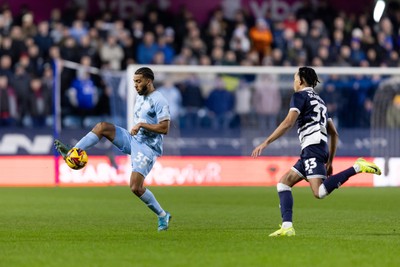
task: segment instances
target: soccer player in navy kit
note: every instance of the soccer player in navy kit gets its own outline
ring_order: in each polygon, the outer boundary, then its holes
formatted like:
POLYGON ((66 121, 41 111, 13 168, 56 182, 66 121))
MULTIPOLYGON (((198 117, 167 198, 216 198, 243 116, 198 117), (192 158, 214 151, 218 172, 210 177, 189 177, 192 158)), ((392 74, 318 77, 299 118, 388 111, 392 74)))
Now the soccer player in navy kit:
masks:
POLYGON ((294 185, 304 179, 309 183, 315 198, 322 199, 347 181, 352 176, 360 172, 371 173, 380 175, 381 171, 378 166, 361 158, 358 159, 353 166, 337 174, 332 175, 332 164, 336 151, 338 140, 338 133, 332 121, 328 116, 326 106, 324 102, 313 89, 319 81, 316 73, 313 68, 306 67, 302 67, 294 74, 294 93, 291 99, 288 115, 268 138, 254 149, 251 155, 255 158, 261 155, 262 151, 270 144, 283 135, 297 122, 299 139, 301 144, 301 153, 300 158, 294 166, 286 173, 280 179, 277 185, 277 189, 280 201, 280 207, 282 219, 282 227, 268 236, 295 236, 295 230, 292 222, 293 206, 293 199, 291 190, 294 185), (328 145, 328 135, 330 141, 328 145))
MULTIPOLYGON (((151 170, 158 156, 162 154, 163 135, 168 133, 170 125, 170 116, 169 107, 167 101, 160 92, 156 91, 153 83, 154 79, 154 72, 149 68, 143 67, 136 70, 133 78, 136 90, 138 94, 134 109, 134 127, 129 131, 113 124, 106 122, 100 122, 85 136, 77 143, 74 147, 86 150, 97 144, 101 138, 105 137, 124 153, 131 155, 131 159, 132 171, 130 179, 130 185, 131 191, 153 211, 158 217, 158 231, 163 231, 168 229, 170 219, 171 215, 162 208, 150 190, 144 187, 144 179, 151 170)), ((57 150, 64 158, 68 152, 69 148, 57 139, 54 143, 57 150)))

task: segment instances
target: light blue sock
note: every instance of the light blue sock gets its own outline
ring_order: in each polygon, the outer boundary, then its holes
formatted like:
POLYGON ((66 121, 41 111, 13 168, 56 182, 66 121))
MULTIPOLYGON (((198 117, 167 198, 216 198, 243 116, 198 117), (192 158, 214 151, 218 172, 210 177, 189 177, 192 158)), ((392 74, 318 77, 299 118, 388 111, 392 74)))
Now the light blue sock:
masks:
POLYGON ((99 139, 95 133, 91 132, 90 132, 80 140, 74 147, 79 148, 83 150, 86 150, 92 147, 98 143, 100 139, 99 139))
POLYGON ((159 216, 161 216, 165 215, 165 211, 163 210, 153 194, 149 189, 146 189, 145 193, 139 198, 155 213, 159 216))

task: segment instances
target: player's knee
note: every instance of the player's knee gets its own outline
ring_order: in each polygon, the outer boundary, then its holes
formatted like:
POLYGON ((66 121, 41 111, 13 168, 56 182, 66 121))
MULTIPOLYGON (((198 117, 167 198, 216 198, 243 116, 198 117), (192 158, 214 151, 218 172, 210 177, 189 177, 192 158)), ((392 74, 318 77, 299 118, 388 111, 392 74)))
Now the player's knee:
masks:
POLYGON ((316 199, 321 199, 324 198, 319 195, 319 192, 317 192, 313 191, 313 194, 316 199))
POLYGON ((291 191, 292 188, 288 185, 285 184, 281 182, 280 181, 277 185, 277 190, 278 192, 287 191, 291 191))
POLYGON ((318 191, 314 191, 314 195, 317 199, 321 199, 325 198, 328 194, 328 193, 326 189, 324 184, 321 184, 318 189, 318 191))
POLYGON ((99 134, 104 133, 102 132, 106 131, 107 127, 107 123, 105 122, 100 122, 98 123, 94 126, 94 127, 92 131, 99 134))
POLYGON ((135 186, 131 186, 131 189, 132 193, 139 197, 143 195, 144 191, 145 191, 144 188, 141 188, 134 185, 135 186))

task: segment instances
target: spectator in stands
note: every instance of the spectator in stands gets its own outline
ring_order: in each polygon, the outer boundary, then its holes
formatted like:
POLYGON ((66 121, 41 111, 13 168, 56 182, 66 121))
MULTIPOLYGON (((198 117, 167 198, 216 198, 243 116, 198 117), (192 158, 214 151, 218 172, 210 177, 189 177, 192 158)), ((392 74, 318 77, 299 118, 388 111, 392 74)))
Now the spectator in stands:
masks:
POLYGON ((388 60, 390 53, 393 49, 393 44, 391 38, 391 37, 386 36, 384 32, 380 31, 377 34, 377 42, 375 46, 375 48, 378 54, 381 55, 382 61, 386 62, 388 60))
POLYGON ((351 49, 349 46, 345 45, 343 45, 340 49, 340 53, 333 65, 336 66, 348 67, 352 65, 350 56, 351 54, 351 49))
POLYGON ((224 55, 223 62, 222 60, 222 65, 231 66, 239 65, 238 64, 238 63, 236 55, 233 50, 227 50, 224 55))
POLYGON ((304 41, 304 46, 307 52, 307 58, 310 62, 312 58, 313 58, 317 56, 319 45, 320 47, 320 41, 323 36, 323 33, 321 27, 317 26, 312 26, 310 30, 309 36, 304 41))
POLYGON ((369 25, 366 25, 362 27, 362 31, 361 44, 364 50, 367 50, 373 48, 376 41, 371 28, 369 25))
POLYGON ((23 66, 19 63, 18 62, 15 66, 14 76, 12 81, 10 81, 11 87, 15 88, 17 99, 18 113, 20 117, 21 118, 22 118, 26 115, 27 111, 27 103, 28 99, 30 82, 31 78, 29 74, 28 74, 23 66))
POLYGON ((6 75, 0 74, 0 126, 8 126, 15 125, 18 117, 17 100, 16 94, 14 90, 8 83, 8 79, 6 75))
POLYGON ((66 36, 65 35, 66 30, 67 32, 67 28, 61 23, 63 22, 54 22, 53 26, 51 27, 50 32, 49 34, 52 40, 53 44, 60 44, 66 36))
POLYGON ((377 53, 376 52, 373 48, 369 48, 367 51, 366 56, 367 61, 368 61, 370 66, 373 67, 379 67, 380 65, 377 53))
POLYGON ((235 101, 234 94, 226 89, 222 79, 218 78, 216 80, 214 89, 211 92, 206 101, 206 107, 208 108, 211 121, 211 125, 213 129, 218 129, 225 130, 229 128, 234 115, 234 109, 235 101))
POLYGON ((51 89, 43 85, 41 79, 38 77, 33 77, 30 82, 30 89, 29 94, 27 100, 27 111, 26 116, 24 119, 24 126, 40 127, 51 126, 51 120, 50 120, 52 112, 52 96, 51 89))
POLYGON ((53 40, 50 35, 49 30, 49 24, 47 21, 43 21, 38 24, 38 29, 37 33, 34 37, 35 44, 38 46, 40 55, 42 58, 47 59, 49 55, 48 54, 50 48, 53 44, 53 40))
POLYGON ((155 54, 158 50, 158 47, 153 33, 149 31, 144 33, 143 41, 138 45, 137 56, 137 60, 139 64, 150 64, 153 62, 153 58, 155 54))
POLYGON ((299 19, 297 22, 297 31, 292 30, 290 31, 294 32, 296 37, 300 37, 304 42, 309 35, 309 29, 310 27, 308 21, 304 19, 299 19))
POLYGON ((273 40, 273 36, 271 31, 270 26, 265 19, 261 18, 257 18, 255 26, 250 29, 249 35, 252 45, 252 49, 258 53, 259 57, 259 62, 266 56, 270 54, 272 49, 273 40))
POLYGON ((12 48, 15 52, 16 58, 17 60, 19 56, 27 51, 27 48, 25 42, 27 40, 29 40, 29 37, 24 38, 26 37, 23 34, 21 27, 19 26, 14 25, 11 29, 10 38, 11 36, 12 42, 12 48))
POLYGON ((194 55, 193 54, 192 50, 188 47, 184 46, 185 47, 182 47, 181 51, 174 59, 173 64, 182 65, 196 65, 198 61, 194 55))
MULTIPOLYGON (((283 22, 281 21, 277 21, 274 23, 273 32, 273 49, 278 49, 282 51, 285 49, 285 45, 284 34, 286 28, 285 27, 283 22)), ((288 29, 289 29, 294 32, 294 30, 289 27, 288 29)))
POLYGON ((121 63, 124 58, 124 51, 121 46, 117 43, 117 40, 115 36, 111 35, 110 34, 107 38, 107 42, 100 48, 100 58, 104 64, 104 61, 108 63, 110 69, 115 70, 121 70, 121 63))
POLYGON ((340 55, 341 51, 341 47, 345 44, 344 41, 344 35, 342 30, 334 30, 332 40, 329 51, 331 60, 332 60, 331 64, 335 64, 335 62, 339 60, 340 55))
POLYGON ((299 65, 299 61, 300 57, 303 57, 308 58, 308 53, 305 47, 302 39, 298 37, 296 37, 292 40, 294 41, 287 47, 286 56, 286 60, 288 60, 291 64, 292 65, 299 65))
POLYGON ((48 20, 49 28, 51 29, 55 28, 55 25, 59 23, 62 23, 62 13, 60 9, 58 8, 54 8, 50 10, 50 16, 48 20))
POLYGON ((222 65, 224 61, 224 52, 223 48, 219 47, 214 47, 211 52, 211 59, 212 65, 222 65))
POLYGON ((60 47, 60 49, 61 57, 65 60, 76 62, 79 62, 79 52, 77 42, 75 39, 70 36, 68 36, 63 42, 60 47))
POLYGON ((201 91, 200 85, 200 81, 198 77, 193 74, 186 79, 182 82, 177 85, 180 90, 182 98, 182 125, 184 128, 191 129, 200 127, 200 123, 201 123, 200 119, 202 115, 203 111, 204 103, 204 98, 201 91))
MULTIPOLYGON (((329 49, 327 46, 321 46, 318 48, 317 55, 317 56, 313 58, 318 58, 321 62, 321 64, 317 66, 324 67, 330 66, 329 49)), ((314 65, 312 66, 316 66, 318 65, 314 65)))
POLYGON ((157 89, 157 90, 162 93, 167 100, 169 104, 170 113, 171 117, 171 123, 174 124, 179 127, 180 123, 180 115, 182 108, 182 98, 181 93, 177 87, 167 79, 162 83, 164 84, 157 89))
POLYGON ((371 79, 369 79, 363 75, 357 75, 350 78, 344 90, 347 95, 346 99, 348 102, 348 106, 346 106, 347 111, 345 113, 348 127, 366 127, 365 123, 370 121, 367 119, 361 119, 365 116, 369 116, 366 112, 370 111, 368 106, 366 111, 365 107, 365 103, 372 94, 373 87, 373 83, 371 79))
POLYGON ((144 35, 144 28, 143 21, 139 20, 140 19, 135 19, 131 24, 130 30, 135 44, 139 44, 142 40, 144 35))
POLYGON ((78 56, 80 58, 81 58, 85 56, 89 56, 91 59, 92 65, 94 66, 101 67, 100 60, 101 62, 98 48, 92 41, 91 37, 89 35, 85 35, 81 37, 77 50, 78 56))
MULTIPOLYGON (((284 63, 283 54, 282 50, 278 48, 274 48, 272 51, 271 56, 272 63, 270 64, 273 66, 282 66, 284 63)), ((263 65, 265 65, 264 63, 263 65)))
POLYGON ((364 52, 361 47, 360 41, 356 40, 352 40, 351 43, 351 48, 350 59, 353 66, 360 66, 361 61, 365 60, 366 58, 366 56, 364 52))
POLYGON ((93 115, 96 107, 99 101, 99 90, 94 83, 89 74, 86 70, 82 69, 77 76, 72 82, 71 87, 67 91, 67 98, 72 109, 70 114, 73 115, 66 118, 64 122, 67 126, 74 127, 81 127, 83 120, 85 116, 93 115))
MULTIPOLYGON (((200 30, 197 25, 194 21, 191 21, 187 22, 187 33, 184 38, 183 41, 183 46, 186 46, 192 48, 194 40, 195 41, 201 38, 200 30)), ((220 36, 218 35, 214 36, 210 36, 208 39, 210 40, 208 41, 212 46, 212 43, 215 37, 216 37, 220 36)))
POLYGON ((293 32, 297 32, 298 30, 298 19, 296 19, 296 15, 292 12, 289 12, 286 18, 282 21, 283 28, 287 29, 291 29, 293 32))
POLYGON ((35 44, 31 44, 28 48, 27 55, 28 65, 26 68, 29 73, 34 76, 39 76, 42 74, 43 68, 44 59, 40 54, 39 47, 35 44))
POLYGON ((280 110, 281 106, 281 94, 278 82, 278 76, 271 74, 263 74, 257 75, 254 87, 255 89, 252 102, 257 116, 257 121, 258 127, 262 130, 272 129, 276 126, 277 116, 280 110))
POLYGON ((69 33, 72 38, 78 43, 80 42, 82 36, 84 36, 88 34, 88 30, 85 25, 83 21, 76 19, 78 20, 74 20, 74 21, 71 28, 69 29, 69 33))
POLYGON ((13 41, 11 37, 9 36, 2 36, 4 37, 0 39, 1 43, 0 51, 0 55, 5 56, 3 55, 8 55, 11 59, 11 64, 14 65, 18 60, 19 55, 21 51, 20 50, 18 47, 13 44, 13 41))
POLYGON ((13 15, 11 11, 8 7, 5 7, 3 11, 2 12, 2 19, 3 23, 2 29, 2 33, 6 36, 11 32, 11 28, 14 24, 14 20, 13 15))
POLYGON ((390 52, 389 57, 382 65, 385 65, 389 67, 398 67, 400 66, 399 55, 398 51, 394 51, 394 50, 390 52))
POLYGON ((164 55, 164 64, 170 64, 172 63, 175 56, 175 52, 173 47, 168 43, 167 42, 167 38, 164 36, 160 36, 158 39, 158 44, 157 42, 158 50, 158 51, 163 53, 164 55))
POLYGON ((227 36, 228 27, 228 23, 226 19, 224 17, 223 10, 220 8, 216 8, 216 9, 212 11, 211 17, 209 18, 207 28, 211 30, 209 31, 216 32, 218 37, 219 36, 220 36, 224 38, 227 36), (213 30, 210 29, 214 28, 213 29, 213 30))
POLYGON ((116 37, 118 43, 122 42, 122 41, 125 37, 130 35, 130 34, 129 30, 125 28, 124 22, 122 19, 118 19, 113 23, 112 28, 108 33, 108 35, 112 35, 116 37))
POLYGON ((37 28, 34 22, 34 16, 32 12, 28 12, 22 16, 22 23, 21 27, 23 34, 23 35, 25 38, 30 37, 34 37, 37 33, 37 28))
MULTIPOLYGON (((11 81, 13 78, 14 74, 12 70, 12 61, 11 56, 10 56, 7 54, 3 54, 0 58, 0 75, 6 75, 9 81, 11 81)), ((1 55, 1 51, 0 53, 1 55)))
POLYGON ((51 91, 52 93, 54 85, 54 80, 53 71, 52 67, 50 63, 46 63, 43 67, 42 80, 41 78, 43 86, 46 88, 45 90, 51 91))
POLYGON ((238 116, 239 122, 241 127, 246 127, 250 126, 252 122, 251 118, 252 116, 251 111, 252 113, 252 98, 253 92, 251 86, 244 79, 240 79, 240 83, 238 87, 234 92, 235 96, 235 106, 234 110, 236 115, 238 116))
POLYGON ((399 129, 400 127, 400 94, 398 94, 394 96, 393 100, 388 109, 386 115, 386 122, 388 127, 394 129, 399 129))
POLYGON ((342 107, 341 94, 340 90, 342 89, 343 83, 340 79, 339 75, 330 75, 329 78, 324 81, 322 91, 320 92, 320 96, 324 101, 326 105, 328 114, 333 121, 336 127, 339 127, 339 113, 342 107))
POLYGON ((250 49, 251 48, 251 44, 249 38, 248 39, 247 29, 246 25, 243 23, 237 25, 233 32, 233 34, 229 44, 230 49, 235 52, 239 62, 240 61, 245 57, 245 56, 250 49))

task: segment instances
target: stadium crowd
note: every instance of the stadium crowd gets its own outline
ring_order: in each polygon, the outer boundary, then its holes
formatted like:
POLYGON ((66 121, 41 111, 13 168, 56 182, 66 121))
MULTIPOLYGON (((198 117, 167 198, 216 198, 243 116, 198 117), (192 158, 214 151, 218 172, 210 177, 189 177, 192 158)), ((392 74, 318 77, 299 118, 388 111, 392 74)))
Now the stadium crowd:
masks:
MULTIPOLYGON (((102 70, 124 70, 131 63, 145 64, 273 66, 349 66, 360 67, 377 66, 399 67, 400 35, 399 36, 400 8, 395 5, 389 9, 379 23, 372 21, 372 10, 356 16, 334 10, 324 1, 317 1, 319 6, 312 6, 305 0, 303 6, 283 20, 274 22, 267 13, 264 18, 255 18, 243 9, 237 11, 233 19, 227 20, 222 9, 213 10, 205 23, 196 22, 192 13, 183 7, 177 15, 150 5, 144 16, 124 21, 108 11, 91 16, 80 6, 69 6, 66 10, 53 9, 48 20, 37 21, 29 6, 24 6, 18 14, 13 14, 7 4, 3 4, 0 11, 0 126, 43 127, 52 125, 54 68, 54 59, 60 59, 75 62, 88 67, 92 66, 102 70)), ((199 77, 188 76, 183 80, 170 79, 159 85, 159 90, 165 92, 170 102, 173 117, 183 127, 220 127, 231 128, 240 125, 252 124, 267 128, 274 127, 282 110, 287 111, 285 90, 280 85, 281 77, 266 74, 237 76, 233 87, 227 76, 218 77, 212 85, 204 86, 199 77)), ((374 95, 382 78, 378 75, 346 77, 332 75, 322 77, 321 96, 326 102, 330 113, 338 127, 369 127, 374 95)), ((88 116, 107 116, 111 114, 110 101, 112 88, 104 80, 102 76, 89 73, 84 67, 77 70, 64 68, 61 72, 62 113, 65 118, 78 118, 79 121, 64 119, 64 126, 82 125, 81 119, 88 116)))

